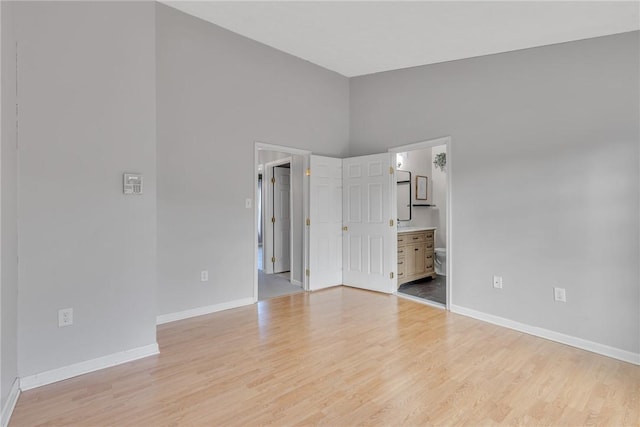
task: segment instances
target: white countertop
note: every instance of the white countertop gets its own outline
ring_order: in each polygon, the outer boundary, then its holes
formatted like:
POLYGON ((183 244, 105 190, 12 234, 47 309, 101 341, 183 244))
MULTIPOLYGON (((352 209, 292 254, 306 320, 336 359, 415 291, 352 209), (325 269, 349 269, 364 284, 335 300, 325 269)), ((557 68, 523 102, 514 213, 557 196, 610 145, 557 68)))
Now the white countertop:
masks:
POLYGON ((423 231, 436 230, 436 227, 413 227, 407 226, 409 227, 402 227, 402 226, 397 228, 397 232, 400 233, 423 231))

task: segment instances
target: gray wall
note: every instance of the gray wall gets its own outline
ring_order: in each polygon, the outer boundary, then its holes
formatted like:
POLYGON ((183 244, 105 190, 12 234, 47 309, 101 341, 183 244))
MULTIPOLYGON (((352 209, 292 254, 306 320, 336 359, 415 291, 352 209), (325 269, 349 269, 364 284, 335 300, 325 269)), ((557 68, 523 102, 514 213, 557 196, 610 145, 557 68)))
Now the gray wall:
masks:
POLYGON ((16 119, 15 101, 16 97, 15 39, 13 33, 13 5, 9 2, 2 2, 0 6, 2 14, 2 48, 2 140, 0 156, 1 160, 1 227, 0 231, 1 239, 1 310, 0 397, 0 407, 4 407, 11 387, 17 376, 17 306, 18 276, 17 253, 18 248, 17 221, 17 160, 15 123, 16 119))
POLYGON ((165 6, 157 4, 157 20, 158 227, 158 315, 253 297, 254 211, 244 207, 245 198, 254 198, 254 141, 307 149, 324 155, 341 156, 347 153, 349 125, 348 79, 165 6), (209 270, 209 282, 199 282, 200 270, 209 270))
POLYGON ((54 2, 2 4, 2 37, 1 306, 0 393, 3 404, 17 370, 21 377, 155 342, 155 316, 253 296, 253 209, 244 209, 244 199, 254 196, 254 141, 297 147, 336 157, 385 151, 388 147, 450 134, 454 138, 450 158, 453 174, 455 304, 635 352, 639 352, 639 177, 638 32, 362 77, 350 80, 164 6, 151 3, 54 2), (19 162, 12 130, 14 97, 11 7, 15 12, 15 35, 19 43, 20 109, 19 162), (126 170, 145 174, 145 195, 123 197, 120 180, 126 170), (67 328, 57 328, 57 310, 73 306, 76 324, 67 328), (553 303, 551 286, 567 287, 567 304, 553 303), (491 275, 502 274, 505 288, 499 292, 491 288, 491 275), (19 213, 20 265, 16 268, 16 218, 19 213), (199 271, 209 269, 210 282, 199 283, 199 271), (156 207, 156 155, 158 174, 158 202, 156 207), (21 293, 16 298, 18 273, 21 293))
POLYGON ((452 179, 454 304, 637 353, 640 349, 639 270, 639 73, 639 32, 624 34, 360 77, 351 80, 351 155, 383 152, 389 147, 451 134, 453 143, 448 163, 452 179), (567 288, 567 304, 553 302, 553 285, 567 288), (492 289, 493 274, 504 276, 504 290, 492 289))
POLYGON ((19 186, 20 280, 18 332, 19 374, 25 376, 98 357, 155 343, 156 187, 155 152, 155 69, 154 4, 126 2, 24 2, 15 4, 17 37, 19 45, 19 186), (125 171, 144 174, 144 196, 126 196, 122 195, 122 175, 125 171), (74 326, 57 328, 58 308, 74 308, 74 326))

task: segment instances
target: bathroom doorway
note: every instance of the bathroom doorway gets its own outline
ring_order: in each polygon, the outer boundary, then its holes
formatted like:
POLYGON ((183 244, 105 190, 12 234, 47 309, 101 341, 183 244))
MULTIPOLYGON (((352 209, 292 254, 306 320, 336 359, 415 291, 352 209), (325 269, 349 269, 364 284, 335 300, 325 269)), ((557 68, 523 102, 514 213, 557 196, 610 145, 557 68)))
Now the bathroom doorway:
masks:
POLYGON ((448 309, 450 298, 450 273, 447 263, 450 246, 449 232, 450 228, 450 183, 448 155, 450 144, 450 137, 393 148, 389 151, 396 153, 396 196, 398 217, 397 237, 398 245, 397 296, 448 309))

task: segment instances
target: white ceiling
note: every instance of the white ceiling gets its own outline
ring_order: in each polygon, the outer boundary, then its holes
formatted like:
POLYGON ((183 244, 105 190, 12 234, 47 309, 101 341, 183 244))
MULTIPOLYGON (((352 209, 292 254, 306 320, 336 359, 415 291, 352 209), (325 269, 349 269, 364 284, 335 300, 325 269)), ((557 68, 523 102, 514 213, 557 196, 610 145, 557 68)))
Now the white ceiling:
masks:
POLYGON ((619 2, 601 1, 565 2, 543 1, 472 1, 468 2, 448 1, 379 2, 369 1, 317 1, 313 2, 299 1, 278 2, 270 1, 247 2, 241 1, 163 1, 163 3, 242 35, 349 77, 391 70, 576 40, 636 30, 640 29, 640 1, 619 2))

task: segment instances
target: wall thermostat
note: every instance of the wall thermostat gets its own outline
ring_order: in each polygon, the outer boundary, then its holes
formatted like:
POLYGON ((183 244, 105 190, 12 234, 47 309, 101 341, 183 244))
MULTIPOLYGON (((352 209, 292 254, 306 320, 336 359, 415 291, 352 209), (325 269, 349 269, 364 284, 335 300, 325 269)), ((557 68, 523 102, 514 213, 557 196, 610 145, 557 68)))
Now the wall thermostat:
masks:
POLYGON ((142 185, 142 175, 140 174, 128 173, 124 173, 123 182, 123 190, 124 194, 133 195, 138 195, 142 194, 143 190, 142 185))

